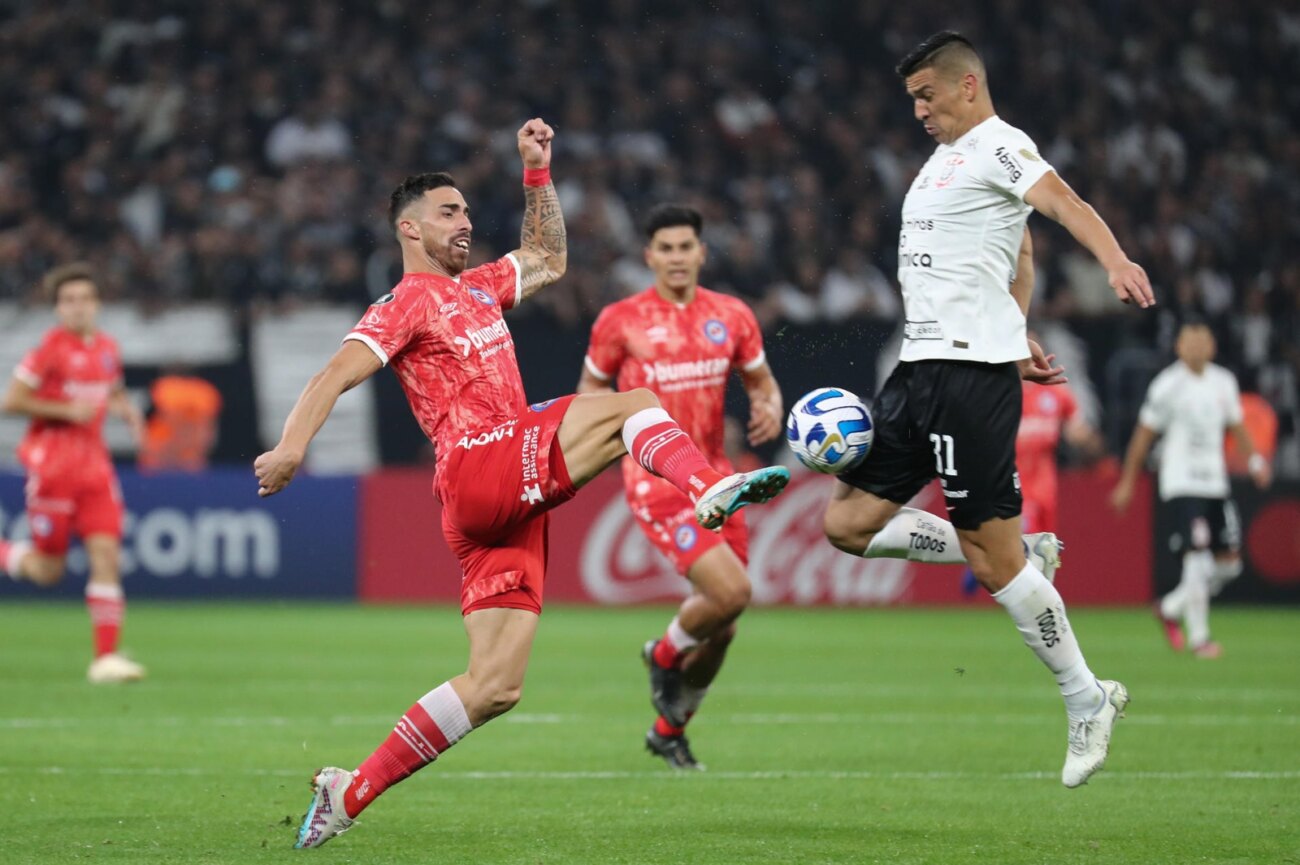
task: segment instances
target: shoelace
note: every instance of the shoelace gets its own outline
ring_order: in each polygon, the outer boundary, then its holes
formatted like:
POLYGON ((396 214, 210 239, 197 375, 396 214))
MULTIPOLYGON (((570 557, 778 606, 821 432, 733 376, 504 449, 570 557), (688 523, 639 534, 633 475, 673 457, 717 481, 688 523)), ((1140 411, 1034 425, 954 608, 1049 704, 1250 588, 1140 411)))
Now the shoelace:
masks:
POLYGON ((1085 752, 1087 745, 1087 730, 1090 719, 1082 719, 1071 722, 1069 733, 1069 750, 1071 754, 1081 755, 1085 752))

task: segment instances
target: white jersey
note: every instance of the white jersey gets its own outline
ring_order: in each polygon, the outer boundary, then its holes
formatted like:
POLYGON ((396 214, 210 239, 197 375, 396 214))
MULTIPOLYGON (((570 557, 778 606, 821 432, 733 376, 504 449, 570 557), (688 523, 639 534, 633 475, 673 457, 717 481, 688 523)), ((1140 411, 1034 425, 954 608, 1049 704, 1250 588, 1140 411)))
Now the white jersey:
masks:
POLYGON ((1149 387, 1139 415, 1140 424, 1164 435, 1159 460, 1159 494, 1162 501, 1179 497, 1228 498, 1229 485, 1224 452, 1224 433, 1227 428, 1241 422, 1243 417, 1237 381, 1233 373, 1220 366, 1210 363, 1199 376, 1179 360, 1159 373, 1149 387))
POLYGON ((945 359, 999 363, 1027 358, 1025 318, 1009 291, 1030 208, 1022 197, 1050 168, 1027 135, 994 116, 978 124, 951 145, 940 145, 915 178, 904 200, 899 246, 898 278, 903 292, 906 319, 901 360, 945 359))

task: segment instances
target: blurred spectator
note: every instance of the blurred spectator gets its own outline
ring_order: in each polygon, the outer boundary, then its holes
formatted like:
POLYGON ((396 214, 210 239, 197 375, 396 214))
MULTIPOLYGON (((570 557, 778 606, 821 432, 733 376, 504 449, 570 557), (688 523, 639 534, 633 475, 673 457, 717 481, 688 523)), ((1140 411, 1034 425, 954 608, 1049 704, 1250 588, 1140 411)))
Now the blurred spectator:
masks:
POLYGON ((218 417, 222 404, 221 394, 212 384, 196 376, 174 373, 158 378, 150 388, 153 411, 148 420, 144 440, 139 455, 139 468, 150 471, 174 471, 197 472, 206 468, 209 454, 216 442, 218 417))

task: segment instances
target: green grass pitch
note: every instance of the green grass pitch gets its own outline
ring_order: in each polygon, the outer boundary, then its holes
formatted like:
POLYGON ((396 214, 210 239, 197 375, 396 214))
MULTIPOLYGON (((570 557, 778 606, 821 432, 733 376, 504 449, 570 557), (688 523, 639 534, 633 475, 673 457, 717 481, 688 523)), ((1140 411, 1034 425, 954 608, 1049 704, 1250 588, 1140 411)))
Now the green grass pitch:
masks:
POLYGON ((290 850, 308 796, 308 776, 320 764, 356 765, 415 698, 463 668, 465 642, 456 610, 312 605, 132 605, 125 643, 151 670, 150 680, 135 686, 97 689, 83 682, 88 636, 84 610, 73 604, 0 605, 0 863, 28 863, 569 863, 1300 863, 1300 610, 1216 609, 1214 627, 1227 652, 1219 662, 1171 654, 1146 611, 1075 610, 1072 618, 1095 672, 1125 681, 1134 699, 1117 731, 1107 769, 1078 791, 1059 785, 1067 728, 1056 688, 999 610, 752 610, 745 616, 728 665, 692 729, 692 742, 709 772, 681 777, 644 753, 640 741, 651 716, 638 647, 664 627, 670 611, 557 608, 545 612, 522 704, 380 799, 349 833, 317 851, 290 850))

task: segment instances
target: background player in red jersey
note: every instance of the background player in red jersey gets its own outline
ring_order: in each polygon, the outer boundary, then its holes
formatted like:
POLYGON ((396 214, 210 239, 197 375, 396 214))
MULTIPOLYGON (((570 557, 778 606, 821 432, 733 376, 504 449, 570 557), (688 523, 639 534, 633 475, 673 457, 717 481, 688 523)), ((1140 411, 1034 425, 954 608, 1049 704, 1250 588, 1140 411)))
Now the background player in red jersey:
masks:
MULTIPOLYGON (((644 387, 655 392, 666 410, 681 423, 717 471, 729 475, 734 469, 724 454, 724 400, 731 370, 740 369, 751 408, 748 432, 750 445, 770 441, 782 432, 782 397, 764 354, 760 329, 751 310, 741 300, 700 287, 697 278, 706 258, 701 215, 692 208, 667 204, 652 211, 646 223, 645 261, 655 274, 654 286, 606 308, 595 321, 577 392, 608 393, 644 387)), ((623 472, 627 501, 643 533, 690 581, 695 592, 684 602, 661 639, 648 641, 642 652, 650 671, 652 703, 660 715, 646 735, 646 747, 676 769, 700 769, 683 731, 718 672, 735 631, 734 623, 749 602, 751 588, 746 572, 748 535, 742 518, 730 519, 718 535, 697 530, 691 501, 670 484, 653 476, 631 458, 623 459, 623 472)))
MULTIPOLYGON (((1100 457, 1105 448, 1099 431, 1082 416, 1077 400, 1067 384, 1047 386, 1023 379, 1022 384, 1022 415, 1016 441, 1016 463, 1020 478, 1023 499, 1022 520, 1023 533, 1056 532, 1058 491, 1057 453, 1061 439, 1090 459, 1100 457)), ((1030 331, 1029 338, 1038 341, 1037 335, 1030 331)))
POLYGON ((91 568, 85 594, 93 631, 94 655, 87 677, 93 684, 139 680, 146 674, 142 666, 116 653, 125 607, 119 562, 123 512, 120 488, 102 434, 103 421, 109 412, 127 421, 139 441, 143 428, 142 416, 124 391, 120 355, 116 342, 95 327, 100 305, 92 270, 85 264, 69 264, 48 272, 43 286, 53 302, 58 323, 20 363, 2 403, 6 412, 27 415, 32 421, 18 451, 27 473, 27 512, 32 535, 31 542, 0 542, 0 565, 13 579, 25 579, 41 586, 51 586, 61 581, 72 533, 82 537, 91 568))
POLYGON ((647 388, 617 394, 569 396, 528 406, 512 341, 501 312, 561 277, 567 262, 566 229, 549 170, 553 130, 538 118, 522 125, 516 138, 524 167, 525 211, 519 249, 491 263, 466 270, 472 234, 468 205, 447 174, 410 176, 391 196, 389 215, 402 250, 405 275, 394 291, 375 302, 327 365, 308 384, 288 418, 279 444, 254 462, 261 496, 273 495, 288 485, 339 395, 391 362, 422 428, 436 446, 436 492, 443 505, 443 534, 462 564, 462 609, 469 642, 468 670, 424 695, 401 717, 391 735, 353 772, 330 767, 313 776, 314 797, 301 826, 296 847, 317 847, 351 827, 355 817, 383 791, 430 762, 474 728, 511 709, 518 702, 541 608, 549 511, 626 453, 694 499, 696 519, 707 528, 718 528, 738 507, 775 496, 790 478, 787 470, 777 467, 726 477, 716 471, 647 388))

